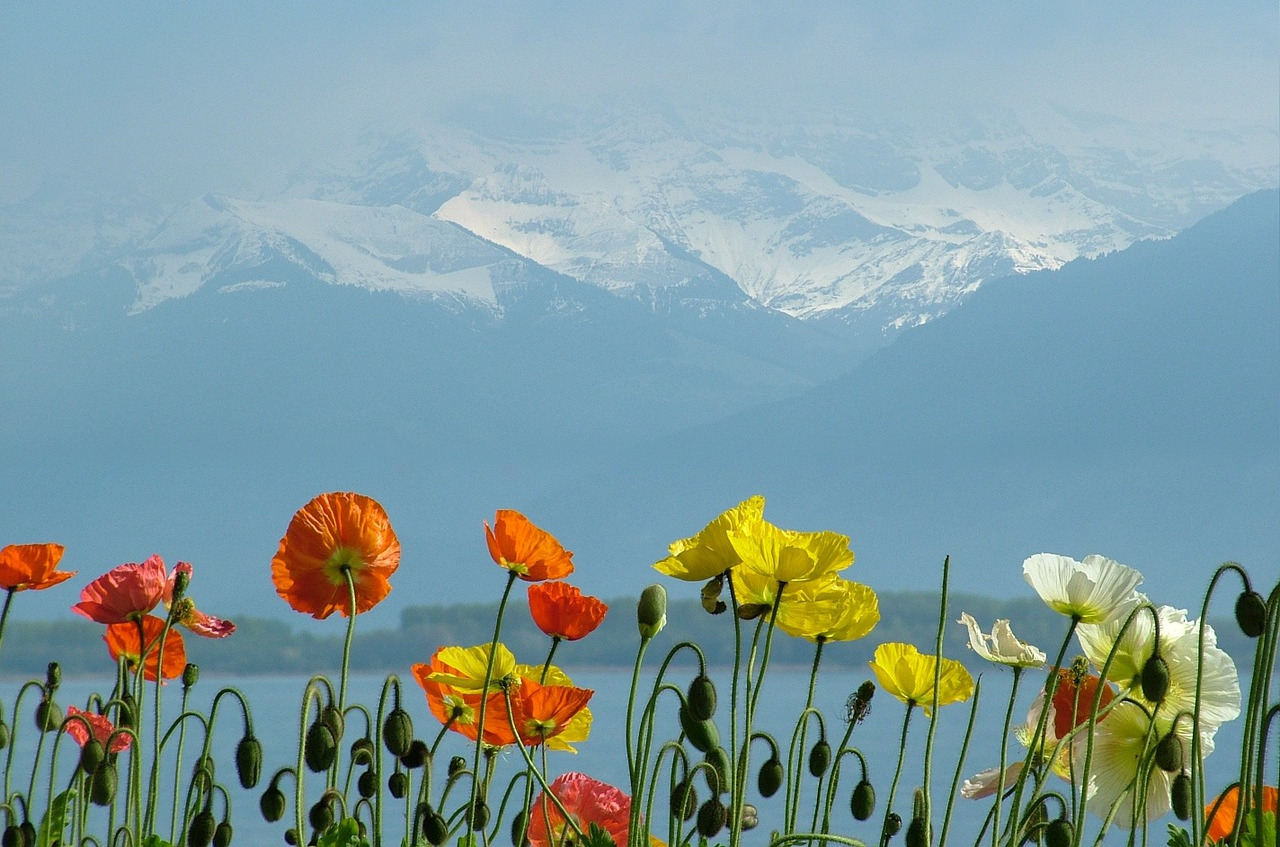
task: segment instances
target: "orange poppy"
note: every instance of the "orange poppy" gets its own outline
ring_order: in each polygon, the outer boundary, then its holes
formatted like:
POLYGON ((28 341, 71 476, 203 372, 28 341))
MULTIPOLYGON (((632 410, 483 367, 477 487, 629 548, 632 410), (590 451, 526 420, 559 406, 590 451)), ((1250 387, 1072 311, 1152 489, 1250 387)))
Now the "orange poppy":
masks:
MULTIPOLYGON (((511 691, 511 710, 515 725, 520 733, 522 742, 527 746, 535 746, 559 735, 568 727, 571 720, 585 707, 595 692, 591 690, 559 685, 542 685, 527 678, 523 678, 518 689, 511 691)), ((503 720, 504 728, 510 737, 510 722, 503 720)), ((499 713, 505 717, 505 709, 499 709, 499 713)))
MULTIPOLYGON (((144 678, 149 681, 155 681, 160 660, 160 637, 165 628, 165 621, 155 616, 147 615, 139 620, 108 625, 103 637, 112 659, 117 662, 123 655, 133 671, 141 660, 144 664, 144 678)), ((180 677, 187 663, 184 642, 179 632, 170 627, 164 639, 162 675, 166 680, 180 677)))
POLYGON ((74 576, 76 572, 65 572, 55 570, 64 552, 64 547, 58 543, 9 545, 0 550, 0 589, 9 591, 40 590, 60 583, 74 576))
POLYGON ((536 625, 548 636, 571 641, 581 639, 596 629, 602 622, 608 609, 607 605, 596 597, 585 595, 576 587, 559 581, 530 584, 527 592, 530 612, 536 625))
MULTIPOLYGON (((1207 838, 1212 841, 1221 841, 1232 834, 1239 800, 1239 786, 1234 786, 1222 795, 1220 805, 1217 800, 1206 805, 1205 816, 1212 814, 1212 818, 1207 818, 1207 838), (1217 811, 1213 812, 1216 804, 1217 811)), ((1271 814, 1273 818, 1277 813, 1278 797, 1280 793, 1275 787, 1266 786, 1262 787, 1262 812, 1271 814)))
POLYGON ((345 574, 349 573, 354 583, 357 613, 366 611, 385 598, 391 589, 389 578, 397 569, 400 558, 400 545, 386 512, 377 501, 359 494, 338 492, 323 494, 315 498, 295 514, 272 562, 272 577, 278 594, 295 610, 323 620, 336 611, 344 617, 349 615, 351 602, 345 574))
POLYGON ((518 575, 522 580, 533 582, 566 577, 573 571, 572 555, 552 535, 533 524, 523 514, 513 510, 497 510, 492 530, 485 521, 486 539, 489 551, 495 563, 518 575))
MULTIPOLYGON (((1070 671, 1060 669, 1058 682, 1053 699, 1055 738, 1063 738, 1074 728, 1087 722, 1100 681, 1099 677, 1089 674, 1077 685, 1070 671)), ((1099 703, 1099 710, 1105 708, 1115 696, 1110 688, 1104 685, 1099 703)))

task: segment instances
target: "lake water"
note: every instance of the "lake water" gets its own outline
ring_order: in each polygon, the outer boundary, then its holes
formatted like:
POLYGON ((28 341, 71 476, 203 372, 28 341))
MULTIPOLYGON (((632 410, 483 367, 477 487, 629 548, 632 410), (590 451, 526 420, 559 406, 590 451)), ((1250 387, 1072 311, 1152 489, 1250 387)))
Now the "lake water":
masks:
MULTIPOLYGON (((628 782, 623 730, 631 673, 617 670, 573 670, 575 684, 597 691, 590 705, 596 719, 590 740, 579 745, 579 754, 550 753, 550 773, 578 770, 625 789, 628 782)), ((191 706, 204 712, 218 689, 231 684, 246 694, 252 706, 255 730, 264 747, 264 782, 275 770, 296 760, 299 703, 306 679, 297 677, 256 677, 231 680, 204 675, 191 694, 191 706)), ((875 697, 871 715, 854 730, 850 743, 864 752, 879 801, 876 814, 868 824, 857 825, 848 811, 848 796, 858 778, 857 759, 847 757, 832 820, 835 832, 872 839, 884 807, 897 758, 904 706, 881 691, 875 697)), ((258 791, 241 791, 233 773, 233 749, 241 734, 237 707, 224 701, 214 745, 219 777, 230 791, 237 844, 283 844, 284 824, 266 825, 258 811, 258 791)), ((996 669, 984 673, 979 712, 962 777, 997 764, 1001 729, 1012 674, 996 669)), ((808 670, 776 669, 769 672, 761 698, 757 726, 773 733, 785 751, 808 686, 808 670)), ((969 703, 941 708, 934 749, 935 826, 941 825, 942 809, 957 765, 969 712, 969 703)), ((845 700, 869 674, 829 670, 820 675, 814 703, 826 716, 828 736, 834 745, 844 731, 845 700)), ((916 709, 910 729, 908 755, 894 806, 906 818, 912 792, 921 782, 924 744, 929 721, 916 709)), ((1216 739, 1219 753, 1206 759, 1209 788, 1229 783, 1243 726, 1238 720, 1221 728, 1216 739)), ((947 843, 958 845, 973 844, 987 805, 958 799, 947 843)), ((402 679, 405 705, 414 718, 416 734, 430 744, 439 726, 428 710, 421 690, 408 675, 402 679)), ((15 753, 14 772, 26 774, 35 741, 28 714, 34 699, 28 694, 15 753)), ((375 709, 384 676, 353 675, 347 699, 375 709)), ((67 680, 57 694, 60 705, 82 705, 96 684, 86 680, 67 680)), ((782 793, 769 800, 757 799, 762 825, 750 843, 766 843, 769 821, 782 813, 782 793)), ((668 694, 657 738, 676 738, 675 698, 668 694)), ((721 693, 717 719, 723 732, 728 721, 727 672, 713 674, 721 693)), ((1014 721, 1023 721, 1037 676, 1027 675, 1014 721)), ((461 737, 451 736, 440 749, 447 752, 435 771, 441 776, 449 753, 466 752, 461 737)), ((181 687, 170 683, 165 692, 166 713, 176 717, 181 687)), ((508 776, 517 768, 519 754, 503 753, 504 771, 508 776)), ((1153 824, 1152 843, 1164 843, 1164 825, 1171 817, 1153 824)), ((5 707, 11 710, 17 683, 3 684, 5 707)), ((764 759, 764 746, 755 746, 751 757, 756 768, 764 759)), ((668 679, 684 689, 690 672, 684 671, 668 679)), ((183 767, 188 769, 195 753, 189 739, 183 767)), ((59 753, 69 767, 75 752, 59 753)), ((354 737, 355 721, 348 721, 348 741, 354 737)), ((1010 756, 1017 756, 1021 748, 1011 741, 1010 756)), ((1118 833, 1107 841, 1124 842, 1118 833)), ((320 789, 308 789, 313 801, 320 789)))

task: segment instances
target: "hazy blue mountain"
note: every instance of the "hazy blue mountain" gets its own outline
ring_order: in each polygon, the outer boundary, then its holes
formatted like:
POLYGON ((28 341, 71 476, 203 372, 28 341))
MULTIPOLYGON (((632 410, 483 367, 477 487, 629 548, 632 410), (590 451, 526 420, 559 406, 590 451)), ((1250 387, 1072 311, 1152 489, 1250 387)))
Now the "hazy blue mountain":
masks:
POLYGON ((768 495, 767 517, 793 528, 833 528, 850 534, 859 557, 852 574, 879 587, 907 588, 934 584, 944 555, 951 554, 962 591, 1024 591, 1019 566, 1024 556, 1045 550, 1081 557, 1097 551, 1146 570, 1154 598, 1197 606, 1212 569, 1225 559, 1239 560, 1273 583, 1280 571, 1280 223, 1280 195, 1271 190, 1249 196, 1168 241, 1143 243, 1107 257, 989 284, 948 317, 910 332, 851 373, 796 396, 655 442, 575 506, 569 486, 567 510, 626 516, 622 549, 676 538, 699 529, 702 521, 755 492, 768 495))

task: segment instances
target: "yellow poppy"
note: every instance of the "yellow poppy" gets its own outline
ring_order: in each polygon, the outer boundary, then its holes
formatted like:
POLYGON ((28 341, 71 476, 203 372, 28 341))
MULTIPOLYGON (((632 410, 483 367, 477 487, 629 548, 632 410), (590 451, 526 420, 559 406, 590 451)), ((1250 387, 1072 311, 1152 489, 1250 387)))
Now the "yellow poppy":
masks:
POLYGON ((810 583, 803 583, 795 596, 786 598, 779 608, 776 621, 779 628, 790 635, 816 641, 820 638, 827 641, 847 641, 861 638, 868 634, 879 621, 878 598, 874 591, 868 586, 838 578, 833 578, 812 588, 810 583))
MULTIPOLYGON (((478 692, 482 690, 489 658, 490 644, 485 644, 466 648, 455 646, 440 648, 432 658, 432 670, 424 679, 438 683, 459 692, 478 692)), ((498 643, 494 654, 493 667, 490 679, 490 690, 496 690, 500 681, 506 677, 515 675, 517 666, 514 655, 505 645, 498 643)))
POLYGON ((741 526, 728 533, 729 541, 745 569, 767 576, 779 582, 789 584, 820 579, 848 567, 853 563, 854 555, 849 548, 849 537, 833 532, 801 532, 782 529, 760 519, 749 525, 741 526))
POLYGON ((740 527, 749 526, 762 520, 764 497, 757 495, 726 511, 712 521, 698 535, 676 541, 669 545, 669 556, 654 564, 654 568, 663 574, 687 581, 706 581, 721 574, 738 564, 740 560, 727 534, 740 527))
MULTIPOLYGON (((873 661, 869 663, 883 689, 909 705, 921 705, 928 715, 933 705, 935 672, 939 657, 920 653, 913 645, 898 643, 885 643, 876 648, 873 661)), ((938 682, 937 706, 966 701, 973 695, 974 679, 959 661, 943 658, 938 682)))

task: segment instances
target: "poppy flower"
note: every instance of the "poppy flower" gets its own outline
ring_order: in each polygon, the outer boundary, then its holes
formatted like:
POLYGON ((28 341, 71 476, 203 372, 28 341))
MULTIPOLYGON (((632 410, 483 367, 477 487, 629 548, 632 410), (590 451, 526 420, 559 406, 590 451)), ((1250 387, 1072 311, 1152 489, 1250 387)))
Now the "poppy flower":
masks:
POLYGON ((115 733, 116 727, 106 716, 88 711, 83 711, 74 706, 69 706, 66 711, 65 731, 82 747, 89 742, 90 737, 94 738, 110 753, 117 753, 127 750, 131 745, 133 737, 129 732, 115 733))
MULTIPOLYGON (((1233 834, 1240 792, 1238 786, 1233 786, 1221 796, 1220 801, 1216 800, 1206 805, 1207 836, 1210 841, 1219 842, 1233 834)), ((1264 814, 1270 816, 1270 824, 1275 827, 1278 801, 1280 794, 1275 787, 1265 785, 1262 789, 1262 798, 1261 809, 1264 814)))
POLYGON ((335 612, 349 616, 351 603, 347 574, 354 584, 357 614, 366 611, 385 598, 391 589, 389 578, 397 569, 400 559, 400 544, 383 507, 373 499, 359 494, 338 492, 323 494, 313 499, 294 515, 272 562, 272 578, 278 594, 295 610, 323 620, 335 612))
POLYGON ((36 544, 8 545, 0 550, 0 590, 14 591, 31 590, 41 590, 60 583, 74 576, 76 572, 65 572, 55 570, 64 552, 64 547, 59 544, 36 544))
POLYGON ((109 625, 103 637, 112 659, 117 662, 124 657, 133 670, 142 662, 145 680, 153 681, 157 680, 157 668, 165 680, 180 677, 187 662, 183 640, 179 632, 170 627, 164 639, 163 664, 160 668, 160 637, 166 626, 166 621, 148 614, 137 621, 109 625))
POLYGON ((990 662, 1021 668, 1040 667, 1046 662, 1046 654, 1034 646, 1020 640, 1014 635, 1008 619, 997 619, 990 634, 983 633, 975 619, 967 613, 963 613, 958 622, 967 627, 969 640, 968 646, 984 659, 990 662))
MULTIPOLYGON (((937 656, 922 654, 912 645, 900 643, 885 643, 876 648, 873 661, 869 663, 883 689, 909 705, 921 705, 929 715, 933 705, 935 671, 939 660, 937 656)), ((938 683, 937 706, 968 700, 973 695, 974 685, 972 677, 960 662, 943 658, 938 683)))
MULTIPOLYGON (((607 832, 616 845, 628 845, 631 805, 632 799, 618 788, 580 773, 568 772, 556 778, 549 786, 551 793, 558 799, 581 832, 586 833, 594 823, 607 832)), ((573 832, 560 808, 539 792, 530 810, 527 837, 532 847, 554 847, 563 843, 573 832)))
POLYGON ((1028 557, 1023 564, 1024 577, 1045 603, 1058 613, 1079 619, 1080 623, 1091 624, 1102 623, 1125 614, 1143 600, 1135 589, 1144 579, 1139 571, 1099 555, 1089 555, 1081 563, 1063 555, 1043 553, 1028 557))
POLYGON ((572 641, 580 639, 594 631, 602 622, 608 609, 607 605, 596 597, 585 595, 576 587, 560 581, 552 581, 532 584, 527 588, 529 608, 534 621, 541 631, 551 637, 572 641))
POLYGON ((552 535, 533 524, 520 512, 512 510, 497 510, 493 528, 485 521, 486 542, 493 561, 528 582, 559 579, 573 572, 572 555, 552 535))
POLYGON ((798 583, 796 592, 786 597, 779 608, 776 620, 778 628, 790 635, 813 641, 847 641, 865 637, 880 620, 877 595, 869 586, 834 577, 815 583, 798 583))
POLYGON ((742 560, 727 536, 731 531, 741 528, 748 528, 761 520, 765 502, 762 496, 756 495, 719 515, 695 536, 675 541, 669 545, 669 555, 652 566, 661 573, 686 581, 702 582, 713 578, 736 566, 742 560))
MULTIPOLYGON (((1077 682, 1071 671, 1063 669, 1058 672, 1058 683, 1055 688, 1052 703, 1053 732, 1055 740, 1063 738, 1075 728, 1087 723, 1101 681, 1098 676, 1090 674, 1077 682)), ((1114 693, 1110 686, 1103 685, 1099 701, 1099 710, 1104 709, 1114 698, 1114 693)), ((1108 715, 1100 715, 1097 720, 1099 724, 1106 719, 1108 715)))
POLYGON ((788 585, 822 579, 853 564, 854 554, 849 548, 850 537, 829 531, 805 532, 782 529, 762 519, 738 527, 728 532, 727 537, 741 561, 740 569, 751 571, 788 585))
POLYGON ((120 624, 137 620, 148 614, 160 604, 171 591, 171 583, 162 559, 154 554, 142 563, 130 563, 119 565, 93 581, 82 590, 79 602, 71 607, 73 611, 96 622, 107 625, 120 624))

